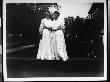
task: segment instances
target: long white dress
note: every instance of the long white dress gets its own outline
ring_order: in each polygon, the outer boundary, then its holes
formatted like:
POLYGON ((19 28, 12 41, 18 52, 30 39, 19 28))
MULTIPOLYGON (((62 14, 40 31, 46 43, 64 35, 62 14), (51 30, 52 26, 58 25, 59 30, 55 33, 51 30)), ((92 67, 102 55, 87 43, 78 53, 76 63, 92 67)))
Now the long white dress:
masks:
POLYGON ((54 58, 54 57, 51 53, 51 31, 48 30, 49 27, 50 29, 52 25, 51 24, 51 20, 47 20, 46 18, 44 19, 42 19, 41 22, 40 26, 39 31, 42 32, 42 39, 40 39, 39 47, 37 57, 37 59, 46 60, 44 59, 49 60, 53 60, 54 58))
POLYGON ((63 28, 64 30, 64 23, 61 23, 63 22, 56 20, 58 21, 53 21, 45 19, 42 19, 41 24, 39 30, 43 32, 42 35, 42 39, 40 40, 38 52, 37 57, 37 59, 46 60, 44 59, 49 60, 58 60, 62 59, 64 61, 68 60, 68 58, 67 54, 65 41, 64 36, 64 34, 62 30, 51 31, 47 29, 45 29, 45 27, 47 28, 51 28, 55 30, 56 29, 59 27, 63 28), (42 29, 44 30, 41 30, 42 29))

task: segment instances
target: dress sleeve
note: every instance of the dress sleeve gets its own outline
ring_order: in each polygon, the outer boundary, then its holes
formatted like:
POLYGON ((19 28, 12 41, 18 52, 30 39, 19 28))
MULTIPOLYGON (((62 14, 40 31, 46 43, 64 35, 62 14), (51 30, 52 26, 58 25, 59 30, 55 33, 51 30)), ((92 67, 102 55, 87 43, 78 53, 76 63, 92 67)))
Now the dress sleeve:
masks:
POLYGON ((64 21, 61 21, 61 29, 65 29, 64 21))
POLYGON ((39 29, 39 32, 42 33, 44 28, 44 21, 42 19, 41 22, 39 29))

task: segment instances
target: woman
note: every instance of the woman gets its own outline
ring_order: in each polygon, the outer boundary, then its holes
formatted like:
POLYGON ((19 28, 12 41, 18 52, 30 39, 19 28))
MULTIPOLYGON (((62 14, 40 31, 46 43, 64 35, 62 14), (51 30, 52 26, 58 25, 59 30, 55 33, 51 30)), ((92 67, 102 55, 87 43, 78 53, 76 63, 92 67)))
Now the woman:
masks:
POLYGON ((58 18, 60 14, 59 12, 55 11, 54 14, 53 13, 51 20, 50 17, 49 11, 48 13, 45 14, 47 14, 46 18, 42 19, 41 22, 40 26, 39 31, 42 36, 42 38, 40 40, 38 52, 37 57, 37 59, 46 60, 58 60, 63 59, 61 60, 66 61, 68 58, 66 50, 66 46, 63 32, 64 30, 64 23, 63 23, 59 20, 58 19, 58 18))
POLYGON ((39 29, 40 34, 42 37, 40 40, 39 46, 38 50, 37 59, 46 60, 54 60, 54 57, 51 53, 51 32, 52 22, 50 18, 50 13, 48 12, 46 12, 46 17, 45 18, 41 20, 41 23, 39 29))
POLYGON ((64 21, 62 21, 59 19, 58 18, 60 14, 58 11, 55 11, 53 15, 54 20, 52 22, 52 30, 51 37, 52 37, 51 41, 52 55, 54 55, 55 59, 58 60, 62 59, 64 61, 68 60, 68 58, 67 54, 65 41, 64 37, 64 33, 63 33, 65 28, 64 23, 64 21))

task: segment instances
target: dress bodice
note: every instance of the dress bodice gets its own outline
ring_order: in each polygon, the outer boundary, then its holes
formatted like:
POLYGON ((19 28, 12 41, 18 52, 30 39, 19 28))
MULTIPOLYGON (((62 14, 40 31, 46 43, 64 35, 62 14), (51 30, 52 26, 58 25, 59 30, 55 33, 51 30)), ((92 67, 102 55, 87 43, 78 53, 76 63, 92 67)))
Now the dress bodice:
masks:
POLYGON ((42 19, 41 22, 41 26, 39 27, 44 28, 50 29, 50 28, 55 30, 59 28, 60 26, 60 28, 64 28, 64 22, 63 21, 58 19, 59 20, 53 20, 53 21, 50 19, 44 18, 46 19, 42 19))
POLYGON ((59 20, 53 20, 52 28, 54 29, 58 29, 59 27, 64 28, 64 24, 63 21, 58 19, 59 20))
POLYGON ((52 26, 52 21, 49 19, 45 19, 47 18, 43 19, 42 19, 44 27, 49 28, 53 27, 52 26))

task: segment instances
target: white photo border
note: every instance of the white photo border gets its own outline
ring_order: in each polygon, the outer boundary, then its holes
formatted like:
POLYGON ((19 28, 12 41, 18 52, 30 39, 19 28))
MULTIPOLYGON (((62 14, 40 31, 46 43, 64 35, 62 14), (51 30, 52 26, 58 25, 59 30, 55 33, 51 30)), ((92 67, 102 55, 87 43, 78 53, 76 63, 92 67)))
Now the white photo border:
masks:
POLYGON ((103 2, 104 4, 104 35, 103 39, 104 45, 104 77, 42 77, 38 78, 40 77, 32 78, 7 78, 7 73, 6 58, 6 3, 58 3, 60 1, 65 1, 63 0, 3 0, 3 73, 4 81, 98 81, 107 80, 107 4, 106 0, 71 0, 69 1, 80 2, 88 2, 92 3, 94 2, 98 3, 103 2))

